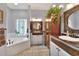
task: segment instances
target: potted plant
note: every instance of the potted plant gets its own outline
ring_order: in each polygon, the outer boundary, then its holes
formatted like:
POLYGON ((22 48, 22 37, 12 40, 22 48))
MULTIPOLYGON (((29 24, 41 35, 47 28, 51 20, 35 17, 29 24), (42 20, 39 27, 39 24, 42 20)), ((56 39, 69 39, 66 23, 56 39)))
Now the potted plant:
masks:
POLYGON ((58 22, 58 18, 61 11, 61 7, 60 9, 59 6, 55 6, 55 7, 50 8, 47 13, 46 18, 51 18, 54 24, 56 24, 58 22))

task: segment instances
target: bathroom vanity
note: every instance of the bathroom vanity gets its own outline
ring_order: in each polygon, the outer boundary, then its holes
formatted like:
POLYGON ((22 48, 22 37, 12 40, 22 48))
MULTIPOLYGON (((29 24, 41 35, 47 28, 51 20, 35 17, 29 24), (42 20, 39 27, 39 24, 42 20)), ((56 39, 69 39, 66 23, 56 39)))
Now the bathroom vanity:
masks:
POLYGON ((51 36, 50 49, 51 52, 50 55, 55 56, 79 56, 79 42, 72 42, 63 40, 59 38, 57 38, 53 36, 51 36))
POLYGON ((61 48, 54 43, 55 42, 50 41, 50 48, 51 46, 50 51, 51 51, 50 55, 53 56, 70 56, 70 54, 69 54, 61 48))

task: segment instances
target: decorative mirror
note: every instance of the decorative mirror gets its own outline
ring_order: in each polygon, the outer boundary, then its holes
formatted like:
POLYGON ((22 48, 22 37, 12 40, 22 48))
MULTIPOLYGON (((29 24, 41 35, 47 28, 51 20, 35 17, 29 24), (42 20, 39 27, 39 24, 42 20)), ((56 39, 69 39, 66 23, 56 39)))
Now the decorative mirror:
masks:
POLYGON ((64 30, 65 32, 69 31, 69 33, 75 35, 79 35, 79 5, 76 5, 76 6, 70 9, 65 12, 64 13, 64 30))
POLYGON ((35 35, 39 34, 42 34, 42 22, 40 21, 32 21, 31 24, 31 33, 33 34, 37 34, 35 35))
POLYGON ((3 21, 3 12, 4 11, 0 10, 0 22, 2 25, 3 21))

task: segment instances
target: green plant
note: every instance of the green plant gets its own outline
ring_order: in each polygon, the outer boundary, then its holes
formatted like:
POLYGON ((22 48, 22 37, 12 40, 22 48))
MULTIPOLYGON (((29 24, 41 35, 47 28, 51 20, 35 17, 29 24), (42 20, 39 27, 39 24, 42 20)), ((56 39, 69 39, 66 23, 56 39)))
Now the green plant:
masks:
POLYGON ((58 7, 60 6, 55 6, 57 7, 53 7, 49 9, 47 13, 46 18, 51 18, 51 16, 54 18, 53 21, 54 24, 56 24, 58 19, 57 20, 59 13, 60 15, 61 10, 62 9, 58 7))

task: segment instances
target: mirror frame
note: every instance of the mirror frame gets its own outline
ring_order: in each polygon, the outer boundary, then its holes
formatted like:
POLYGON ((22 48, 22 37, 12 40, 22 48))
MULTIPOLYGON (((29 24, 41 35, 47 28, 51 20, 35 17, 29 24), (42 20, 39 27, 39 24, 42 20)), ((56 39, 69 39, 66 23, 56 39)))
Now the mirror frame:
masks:
POLYGON ((69 27, 68 26, 68 19, 71 14, 79 10, 79 5, 77 5, 68 10, 64 12, 64 32, 68 32, 67 31, 75 33, 73 32, 79 32, 79 30, 75 30, 69 27))
POLYGON ((31 21, 30 24, 31 33, 34 35, 38 35, 43 34, 42 30, 43 30, 42 24, 43 25, 42 21, 31 21), (39 24, 40 24, 40 26, 37 30, 37 27, 34 28, 35 25, 39 24))
POLYGON ((3 15, 3 10, 0 10, 0 24, 3 24, 3 19, 4 13, 3 15))

